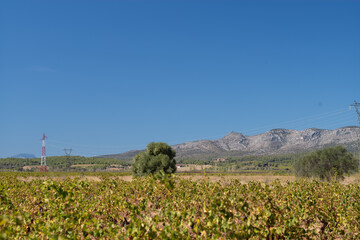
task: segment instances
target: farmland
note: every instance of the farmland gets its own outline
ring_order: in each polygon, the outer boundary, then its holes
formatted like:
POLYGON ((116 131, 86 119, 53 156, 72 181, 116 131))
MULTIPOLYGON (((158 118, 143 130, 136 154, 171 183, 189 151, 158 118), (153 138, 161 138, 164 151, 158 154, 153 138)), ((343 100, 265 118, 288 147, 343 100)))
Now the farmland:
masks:
POLYGON ((214 175, 187 175, 161 176, 131 179, 127 174, 104 173, 89 174, 51 173, 2 173, 0 177, 0 225, 1 239, 68 239, 112 239, 116 238, 147 239, 161 238, 166 239, 224 239, 235 238, 258 239, 320 239, 324 238, 337 239, 354 239, 360 236, 360 203, 358 199, 360 188, 357 177, 353 177, 345 183, 297 179, 290 176, 271 177, 271 176, 243 177, 235 175, 218 176, 214 175))
MULTIPOLYGON (((270 172, 273 174, 288 174, 292 172, 292 165, 294 160, 302 156, 304 154, 283 154, 285 155, 261 156, 244 156, 240 157, 232 156, 228 156, 222 161, 218 161, 213 157, 202 159, 177 159, 178 168, 176 172, 201 172, 205 171, 210 172, 236 172, 259 173, 265 173, 270 172)), ((76 156, 55 156, 47 158, 47 164, 49 171, 54 172, 94 172, 109 171, 126 172, 130 172, 130 167, 133 161, 131 158, 122 159, 99 158, 76 156)), ((11 171, 34 172, 39 171, 40 163, 40 158, 29 159, 13 158, 0 158, 0 171, 11 171)))

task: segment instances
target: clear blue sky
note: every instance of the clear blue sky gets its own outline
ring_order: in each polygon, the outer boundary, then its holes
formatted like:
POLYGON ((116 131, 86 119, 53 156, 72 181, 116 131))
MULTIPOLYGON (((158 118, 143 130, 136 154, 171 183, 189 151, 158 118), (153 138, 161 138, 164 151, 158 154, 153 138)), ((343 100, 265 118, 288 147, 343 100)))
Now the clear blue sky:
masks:
POLYGON ((347 109, 354 99, 360 101, 360 1, 137 1, 117 1, 113 0, 83 1, 16 1, 8 0, 0 2, 0 158, 20 153, 32 153, 39 157, 41 153, 41 138, 44 131, 48 136, 47 155, 63 155, 63 148, 73 148, 73 154, 87 156, 116 153, 143 148, 151 141, 162 141, 172 144, 193 140, 220 138, 232 130, 249 135, 261 133, 274 128, 306 129, 312 127, 333 129, 338 127, 356 124, 356 113, 347 109))

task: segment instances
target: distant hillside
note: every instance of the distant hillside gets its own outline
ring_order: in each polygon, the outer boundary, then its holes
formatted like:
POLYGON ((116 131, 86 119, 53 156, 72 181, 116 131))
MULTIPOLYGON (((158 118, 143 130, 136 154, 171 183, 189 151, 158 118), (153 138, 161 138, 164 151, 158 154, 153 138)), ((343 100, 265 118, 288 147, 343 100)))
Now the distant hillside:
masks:
MULTIPOLYGON (((176 151, 178 159, 190 158, 195 159, 210 159, 218 157, 229 156, 262 155, 286 154, 307 152, 326 147, 339 145, 343 145, 351 151, 357 150, 357 142, 360 136, 360 127, 349 126, 331 130, 312 128, 300 131, 296 130, 280 129, 274 129, 261 134, 251 136, 247 136, 237 132, 231 132, 222 138, 215 140, 202 140, 182 143, 172 146, 176 151)), ((137 150, 119 154, 115 154, 100 156, 106 158, 125 159, 129 159, 133 157, 139 152, 145 150, 137 150)))
POLYGON ((32 159, 37 157, 33 154, 24 153, 20 153, 20 154, 15 155, 10 158, 17 158, 28 159, 32 159))

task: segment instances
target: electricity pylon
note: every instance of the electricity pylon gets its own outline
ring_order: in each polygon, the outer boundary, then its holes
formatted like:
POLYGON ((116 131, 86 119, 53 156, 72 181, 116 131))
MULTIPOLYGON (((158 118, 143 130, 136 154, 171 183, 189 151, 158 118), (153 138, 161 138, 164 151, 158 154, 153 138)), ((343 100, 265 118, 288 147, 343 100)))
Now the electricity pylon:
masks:
POLYGON ((64 150, 66 157, 67 161, 66 164, 66 168, 69 172, 71 166, 70 155, 72 151, 72 148, 68 149, 64 148, 64 150))
POLYGON ((355 99, 354 101, 354 104, 351 104, 350 107, 354 106, 352 107, 354 107, 358 117, 358 122, 360 128, 360 110, 359 112, 360 103, 357 103, 355 99))
POLYGON ((46 136, 44 132, 42 139, 41 138, 42 142, 42 152, 41 159, 40 172, 47 172, 46 156, 45 142, 46 136))
MULTIPOLYGON (((353 107, 354 107, 355 110, 357 114, 358 118, 359 130, 360 128, 360 110, 359 112, 360 103, 356 102, 356 100, 354 100, 354 104, 352 104, 351 103, 350 108, 353 107)), ((359 167, 360 165, 360 139, 357 131, 358 141, 358 147, 359 163, 359 167)))

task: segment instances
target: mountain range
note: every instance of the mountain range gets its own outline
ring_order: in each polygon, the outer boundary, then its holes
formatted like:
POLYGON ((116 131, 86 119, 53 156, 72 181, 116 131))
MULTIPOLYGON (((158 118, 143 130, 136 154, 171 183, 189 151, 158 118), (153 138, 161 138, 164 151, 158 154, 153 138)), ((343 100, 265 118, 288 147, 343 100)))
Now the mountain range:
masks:
MULTIPOLYGON (((171 146, 176 152, 177 158, 208 159, 219 157, 253 155, 266 155, 283 154, 308 152, 330 146, 342 145, 350 151, 356 151, 358 148, 358 141, 360 137, 360 127, 348 126, 332 130, 312 128, 304 130, 274 129, 261 134, 249 136, 244 135, 238 132, 231 132, 222 138, 215 140, 203 140, 187 142, 171 146)), ((128 159, 145 150, 135 150, 124 153, 100 156, 103 157, 121 159, 128 159)))

